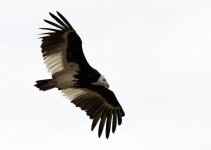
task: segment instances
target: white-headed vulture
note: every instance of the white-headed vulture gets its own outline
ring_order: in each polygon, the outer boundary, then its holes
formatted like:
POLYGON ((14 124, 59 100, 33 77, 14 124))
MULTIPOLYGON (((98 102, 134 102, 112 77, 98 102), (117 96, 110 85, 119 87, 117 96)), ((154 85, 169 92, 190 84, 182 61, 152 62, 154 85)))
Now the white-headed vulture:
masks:
POLYGON ((82 42, 80 38, 76 32, 70 24, 66 19, 61 13, 57 12, 58 17, 51 13, 50 12, 50 16, 57 22, 55 23, 47 20, 43 20, 47 23, 53 26, 55 28, 39 28, 44 30, 48 30, 48 32, 43 34, 41 47, 44 61, 48 70, 52 75, 52 79, 38 80, 35 85, 38 88, 43 91, 45 91, 53 88, 57 88, 73 103, 78 107, 85 111, 90 118, 93 119, 91 130, 93 130, 98 122, 99 122, 98 136, 100 137, 102 133, 104 126, 106 127, 105 132, 107 139, 109 136, 111 128, 113 133, 115 132, 117 124, 121 126, 122 118, 125 114, 114 93, 109 89, 109 85, 107 81, 103 75, 102 75, 95 69, 90 66, 85 57, 82 48, 82 42))

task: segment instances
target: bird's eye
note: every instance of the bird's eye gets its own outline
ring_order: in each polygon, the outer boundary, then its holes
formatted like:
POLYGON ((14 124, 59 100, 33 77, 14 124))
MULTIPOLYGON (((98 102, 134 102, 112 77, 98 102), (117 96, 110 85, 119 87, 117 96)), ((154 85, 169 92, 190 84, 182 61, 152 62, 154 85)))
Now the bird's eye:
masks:
POLYGON ((106 81, 104 78, 103 81, 106 81))

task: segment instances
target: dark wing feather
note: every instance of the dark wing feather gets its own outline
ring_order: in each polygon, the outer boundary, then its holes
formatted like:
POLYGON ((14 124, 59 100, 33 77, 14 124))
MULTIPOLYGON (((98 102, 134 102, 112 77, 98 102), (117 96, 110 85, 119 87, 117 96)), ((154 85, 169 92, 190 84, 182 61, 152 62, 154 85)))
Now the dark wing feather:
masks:
POLYGON ((117 114, 115 109, 112 111, 114 111, 113 114, 112 122, 113 120, 112 125, 112 132, 114 133, 116 129, 117 121, 117 114))
POLYGON ((58 17, 55 15, 51 13, 49 13, 50 15, 56 22, 49 21, 44 19, 45 22, 51 25, 56 28, 40 28, 40 29, 52 31, 53 32, 42 33, 45 35, 44 36, 40 38, 42 39, 42 43, 41 45, 44 61, 48 69, 52 74, 52 75, 63 70, 69 69, 70 67, 70 63, 76 63, 80 66, 89 66, 89 65, 84 55, 82 48, 82 43, 80 38, 70 24, 65 18, 65 17, 58 12, 57 11, 58 17))
POLYGON ((61 32, 61 30, 49 28, 38 28, 40 29, 53 31, 57 32, 61 32))
POLYGON ((45 22, 50 24, 54 26, 63 30, 65 29, 61 26, 55 23, 48 20, 44 19, 45 22))
POLYGON ((107 113, 106 129, 106 138, 108 138, 110 133, 111 122, 112 116, 112 111, 110 108, 108 112, 107 113))
POLYGON ((96 126, 98 122, 102 116, 103 113, 106 108, 104 107, 105 108, 101 107, 102 108, 97 111, 98 112, 94 118, 93 119, 93 120, 91 127, 92 132, 96 126), (101 109, 102 109, 102 110, 101 111, 101 109))
POLYGON ((66 24, 69 28, 69 29, 73 29, 71 25, 70 24, 62 14, 57 11, 57 13, 59 16, 66 24))
POLYGON ((64 28, 67 30, 68 30, 68 28, 66 24, 53 14, 51 13, 49 13, 51 16, 53 18, 64 28))
POLYGON ((99 126, 98 132, 98 136, 101 137, 101 136, 104 126, 105 123, 108 110, 108 108, 106 108, 102 114, 99 126))
POLYGON ((83 110, 85 110, 87 114, 93 121, 91 126, 91 130, 95 130, 94 129, 99 121, 98 136, 100 137, 103 131, 105 125, 106 127, 105 131, 106 135, 106 138, 109 138, 110 131, 112 125, 112 132, 114 133, 116 129, 117 123, 117 121, 119 126, 122 122, 122 118, 125 114, 121 106, 117 100, 113 92, 110 90, 104 87, 100 86, 90 86, 87 88, 75 89, 71 88, 63 90, 64 95, 68 97, 71 101, 73 103, 78 107, 79 107, 83 110), (75 90, 81 90, 81 92, 72 92, 75 90), (71 95, 74 93, 78 93, 79 94, 71 95))

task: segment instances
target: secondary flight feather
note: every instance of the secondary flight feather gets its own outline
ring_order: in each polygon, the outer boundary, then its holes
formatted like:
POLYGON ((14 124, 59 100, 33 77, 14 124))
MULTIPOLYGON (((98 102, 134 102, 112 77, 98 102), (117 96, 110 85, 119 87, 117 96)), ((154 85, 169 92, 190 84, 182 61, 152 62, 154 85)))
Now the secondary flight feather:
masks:
POLYGON ((71 25, 67 20, 61 13, 57 12, 58 17, 50 12, 50 16, 57 22, 55 23, 48 20, 43 20, 47 23, 53 26, 55 28, 39 28, 48 31, 47 33, 43 33, 42 42, 41 46, 44 62, 49 72, 51 73, 52 77, 51 79, 37 80, 35 86, 43 91, 49 90, 53 88, 57 88, 73 103, 78 107, 85 111, 88 116, 93 120, 91 130, 93 130, 99 121, 98 136, 100 137, 103 131, 105 125, 105 130, 106 138, 108 138, 110 133, 110 129, 114 133, 116 129, 117 124, 121 126, 122 118, 125 114, 114 93, 109 89, 109 85, 105 77, 101 74, 95 69, 90 66, 83 52, 81 39, 71 25))

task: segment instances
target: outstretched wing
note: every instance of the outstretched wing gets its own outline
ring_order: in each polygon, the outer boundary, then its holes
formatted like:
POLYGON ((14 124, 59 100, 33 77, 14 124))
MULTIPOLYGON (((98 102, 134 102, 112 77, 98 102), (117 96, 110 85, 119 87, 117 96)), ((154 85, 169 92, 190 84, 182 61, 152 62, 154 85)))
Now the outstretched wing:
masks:
POLYGON ((43 20, 53 26, 57 28, 39 28, 41 29, 48 30, 52 32, 42 33, 46 36, 41 37, 42 39, 42 43, 41 45, 44 61, 49 71, 53 74, 62 70, 70 68, 72 63, 76 63, 80 66, 89 66, 89 65, 84 55, 82 48, 82 42, 80 38, 76 32, 65 18, 63 15, 58 12, 57 13, 59 17, 55 16, 54 14, 50 13, 51 16, 57 23, 52 22, 47 20, 43 20))
POLYGON ((113 134, 116 130, 117 122, 120 126, 122 122, 122 118, 125 114, 114 93, 110 90, 102 86, 89 86, 91 87, 78 89, 70 88, 62 90, 62 91, 66 97, 70 99, 72 103, 73 103, 77 106, 75 107, 79 107, 83 110, 85 110, 90 119, 93 119, 91 130, 93 130, 99 121, 100 120, 98 132, 98 136, 100 137, 102 133, 105 123, 106 125, 106 138, 108 138, 110 133, 111 125, 113 134))

